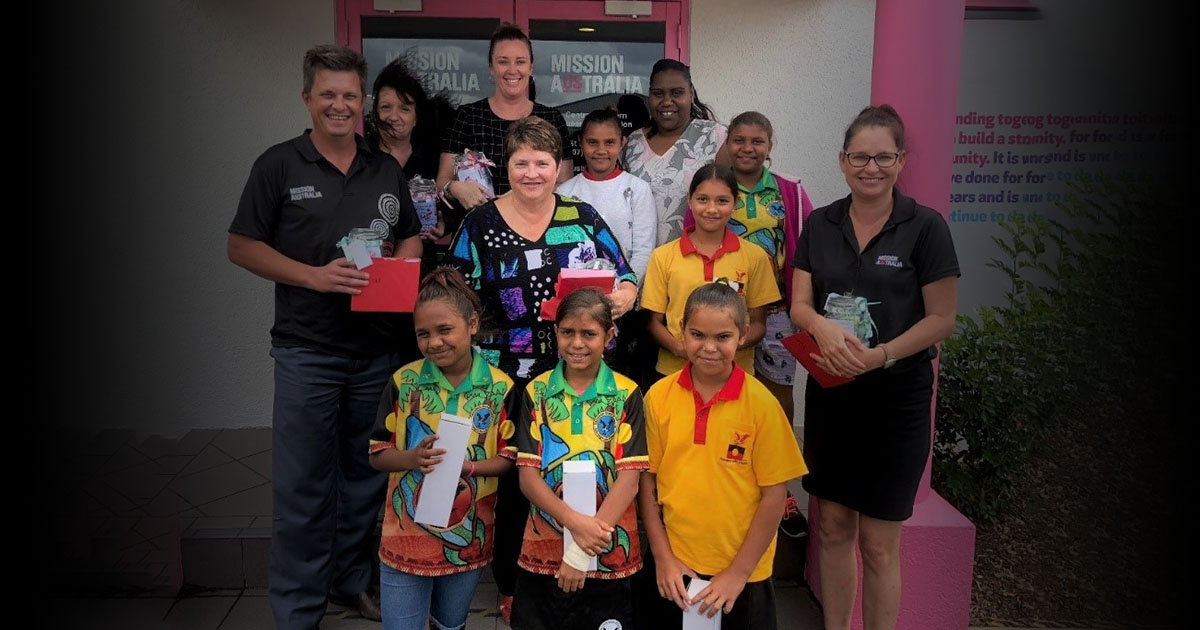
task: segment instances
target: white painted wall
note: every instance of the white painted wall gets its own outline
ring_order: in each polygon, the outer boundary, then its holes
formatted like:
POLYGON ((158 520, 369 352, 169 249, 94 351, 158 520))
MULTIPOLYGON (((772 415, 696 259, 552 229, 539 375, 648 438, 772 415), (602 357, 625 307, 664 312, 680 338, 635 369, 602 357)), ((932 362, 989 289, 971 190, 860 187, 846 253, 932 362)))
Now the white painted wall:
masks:
MULTIPOLYGON (((829 203, 849 192, 836 162, 844 131, 858 111, 869 104, 874 32, 875 0, 691 0, 690 59, 693 82, 702 101, 714 109, 717 119, 725 124, 745 110, 757 110, 771 121, 774 132, 771 168, 779 173, 800 178, 816 208, 829 203)), ((804 380, 801 376, 793 390, 797 435, 803 435, 804 380)))
POLYGON ((296 135, 312 123, 301 101, 303 52, 313 45, 334 41, 335 3, 330 0, 258 0, 254 2, 144 2, 125 0, 80 8, 78 41, 66 76, 79 73, 87 89, 68 82, 53 98, 77 116, 64 123, 87 133, 78 163, 65 166, 64 171, 89 183, 69 181, 63 188, 81 202, 70 229, 82 240, 71 277, 84 293, 61 318, 70 360, 90 377, 78 380, 80 405, 69 413, 83 424, 130 428, 149 434, 179 435, 190 428, 270 426, 272 378, 268 331, 273 319, 273 285, 231 264, 226 257, 226 235, 252 162, 267 147, 296 135))
POLYGON ((691 0, 690 61, 694 83, 702 101, 714 108, 718 119, 725 123, 744 110, 758 110, 771 121, 776 135, 771 168, 779 172, 800 177, 817 208, 847 194, 846 184, 836 164, 844 130, 860 109, 869 105, 875 0, 691 0))

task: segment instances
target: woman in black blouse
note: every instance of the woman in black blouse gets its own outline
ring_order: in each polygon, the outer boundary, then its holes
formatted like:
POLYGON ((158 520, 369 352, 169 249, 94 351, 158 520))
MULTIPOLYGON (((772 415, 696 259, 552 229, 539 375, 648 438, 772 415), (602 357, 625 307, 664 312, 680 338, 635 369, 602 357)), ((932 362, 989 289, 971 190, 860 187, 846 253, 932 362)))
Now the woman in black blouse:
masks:
MULTIPOLYGON (((477 184, 467 181, 455 181, 454 156, 468 149, 482 153, 496 165, 491 172, 494 191, 498 197, 510 189, 506 165, 508 158, 504 144, 504 135, 510 124, 527 116, 537 116, 551 123, 560 135, 563 147, 569 146, 569 137, 565 120, 560 111, 532 101, 533 52, 529 38, 514 24, 502 24, 492 35, 489 50, 489 71, 495 87, 492 96, 460 107, 454 122, 444 139, 437 180, 438 188, 469 210, 488 201, 487 193, 477 184)), ((561 160, 556 182, 564 181, 572 176, 571 163, 561 160)))
POLYGON ((455 116, 452 104, 444 93, 431 93, 418 75, 410 70, 403 56, 392 61, 380 71, 374 83, 371 115, 367 129, 367 138, 370 145, 391 156, 399 162, 408 178, 419 176, 432 180, 436 178, 439 165, 441 138, 445 128, 455 116))
POLYGON ((855 544, 860 547, 863 563, 863 612, 865 628, 894 628, 900 601, 899 542, 902 522, 912 514, 915 496, 929 455, 934 346, 954 331, 959 269, 948 226, 937 212, 899 193, 894 187, 905 161, 904 127, 892 106, 866 107, 847 129, 839 163, 851 193, 846 198, 813 212, 800 236, 794 263, 791 320, 814 336, 821 351, 818 365, 832 374, 854 377, 850 383, 825 389, 810 378, 806 389, 804 454, 811 471, 803 480, 804 488, 818 500, 820 536, 819 557, 826 628, 849 628, 856 590, 855 544))
MULTIPOLYGON (((367 139, 370 146, 396 159, 402 167, 406 180, 418 176, 432 181, 436 178, 439 165, 441 139, 446 128, 456 113, 446 93, 431 91, 418 75, 410 70, 406 58, 400 57, 387 64, 379 73, 373 85, 372 105, 367 127, 367 139)), ((437 242, 446 232, 457 228, 457 220, 447 227, 442 210, 439 206, 437 224, 428 232, 422 232, 421 236, 425 243, 423 254, 423 267, 427 270, 435 266, 439 254, 445 251, 445 243, 438 246, 437 242)), ((457 219, 462 213, 450 213, 457 219)))

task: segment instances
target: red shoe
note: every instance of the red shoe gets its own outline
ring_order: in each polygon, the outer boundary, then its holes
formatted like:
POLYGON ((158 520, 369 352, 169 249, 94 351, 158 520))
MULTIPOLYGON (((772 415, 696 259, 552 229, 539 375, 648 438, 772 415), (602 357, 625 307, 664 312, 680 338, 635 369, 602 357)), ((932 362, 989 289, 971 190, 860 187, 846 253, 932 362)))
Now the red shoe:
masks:
POLYGON ((510 596, 502 596, 500 602, 500 615, 503 621, 507 624, 509 624, 511 620, 513 596, 509 595, 510 596))
POLYGON ((800 511, 798 503, 795 497, 789 492, 786 499, 785 506, 785 513, 781 521, 779 528, 780 532, 792 538, 800 538, 807 535, 809 529, 807 520, 800 511))

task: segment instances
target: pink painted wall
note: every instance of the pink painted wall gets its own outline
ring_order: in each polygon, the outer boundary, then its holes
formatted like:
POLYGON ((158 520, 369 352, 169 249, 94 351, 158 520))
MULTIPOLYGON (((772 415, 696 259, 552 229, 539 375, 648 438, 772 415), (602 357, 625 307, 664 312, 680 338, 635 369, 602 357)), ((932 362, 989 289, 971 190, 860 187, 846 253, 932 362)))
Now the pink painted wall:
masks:
MULTIPOLYGON (((965 0, 878 0, 876 9, 871 101, 873 105, 887 103, 895 107, 905 124, 907 137, 906 163, 899 185, 908 195, 948 217, 959 83, 960 78, 965 0)), ((928 462, 917 495, 917 502, 924 500, 930 491, 930 467, 928 462)))
MULTIPOLYGON (((963 630, 968 627, 972 584, 975 531, 974 525, 932 490, 923 502, 915 506, 913 516, 903 525, 900 551, 902 591, 896 630, 963 630)), ((810 528, 806 580, 819 601, 822 595, 817 551, 820 540, 819 528, 810 528)), ((857 630, 863 629, 861 609, 862 571, 860 558, 858 592, 851 628, 857 630)), ((809 499, 809 523, 818 523, 819 509, 815 499, 809 499)))

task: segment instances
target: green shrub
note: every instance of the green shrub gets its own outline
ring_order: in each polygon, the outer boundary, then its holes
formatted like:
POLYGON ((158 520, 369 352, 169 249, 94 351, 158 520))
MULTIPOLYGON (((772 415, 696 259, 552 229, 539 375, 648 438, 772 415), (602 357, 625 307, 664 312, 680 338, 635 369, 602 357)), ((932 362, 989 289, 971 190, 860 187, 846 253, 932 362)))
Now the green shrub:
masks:
POLYGON ((933 484, 944 497, 973 519, 989 523, 1015 504, 1015 484, 1051 426, 1063 414, 1095 413, 1105 409, 1131 413, 1136 391, 1146 392, 1166 375, 1162 346, 1152 340, 1180 322, 1146 320, 1147 307, 1180 297, 1170 256, 1162 230, 1169 229, 1168 206, 1147 193, 1151 188, 1132 179, 1102 178, 1071 183, 1072 192, 1057 204, 1064 220, 1011 214, 1001 224, 1005 236, 992 238, 1003 254, 987 265, 1003 274, 1009 285, 1001 304, 958 316, 957 332, 942 345, 935 434, 933 484))

